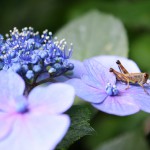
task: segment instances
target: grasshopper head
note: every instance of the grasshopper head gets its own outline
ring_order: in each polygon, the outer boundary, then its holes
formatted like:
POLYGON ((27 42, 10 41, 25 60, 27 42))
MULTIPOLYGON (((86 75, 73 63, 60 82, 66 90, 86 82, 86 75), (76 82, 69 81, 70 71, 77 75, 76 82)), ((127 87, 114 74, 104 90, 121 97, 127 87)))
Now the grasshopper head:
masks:
POLYGON ((144 73, 144 82, 142 83, 146 83, 149 77, 149 74, 148 73, 144 73))

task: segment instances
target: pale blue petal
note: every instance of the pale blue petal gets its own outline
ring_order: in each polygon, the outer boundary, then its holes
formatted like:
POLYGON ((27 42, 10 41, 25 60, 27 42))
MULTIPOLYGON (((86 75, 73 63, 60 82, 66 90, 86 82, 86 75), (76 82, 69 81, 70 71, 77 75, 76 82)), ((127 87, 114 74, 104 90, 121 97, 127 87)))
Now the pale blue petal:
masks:
POLYGON ((70 120, 68 116, 66 115, 52 116, 49 114, 37 113, 39 114, 34 114, 17 116, 16 119, 15 123, 13 125, 13 129, 12 133, 7 136, 6 138, 1 141, 0 142, 0 149, 3 150, 50 150, 54 150, 56 146, 62 139, 66 133, 68 129, 70 124, 70 120))
POLYGON ((104 66, 108 68, 112 68, 120 72, 120 71, 116 63, 117 59, 118 61, 119 59, 122 64, 126 69, 129 73, 136 73, 140 72, 140 70, 136 63, 133 61, 124 57, 119 56, 103 55, 101 56, 100 56, 95 57, 91 58, 96 60, 104 66))
POLYGON ((97 61, 93 59, 89 59, 85 61, 84 60, 84 65, 86 69, 87 73, 88 76, 94 80, 99 83, 104 87, 108 84, 106 83, 111 83, 112 85, 115 84, 116 80, 116 79, 115 75, 109 72, 109 68, 104 67, 102 64, 97 61))
POLYGON ((74 101, 75 92, 72 86, 62 83, 54 83, 56 84, 52 84, 46 87, 39 86, 33 89, 30 93, 28 98, 29 102, 29 106, 31 109, 34 108, 40 107, 47 111, 51 112, 52 114, 65 112, 67 110, 71 107, 74 101))
POLYGON ((82 62, 78 60, 69 60, 69 63, 70 61, 73 65, 74 63, 74 69, 72 70, 72 74, 68 75, 69 78, 81 78, 82 74, 83 74, 87 71, 86 70, 82 62))
POLYGON ((9 71, 0 71, 0 102, 2 98, 7 97, 12 97, 12 96, 14 97, 19 96, 23 94, 25 88, 25 84, 22 78, 16 73, 9 71))
POLYGON ((0 112, 0 141, 4 139, 5 137, 6 139, 8 135, 11 134, 13 127, 12 128, 13 122, 13 118, 11 117, 12 116, 4 112, 0 112))
POLYGON ((104 86, 99 82, 98 82, 90 76, 88 75, 83 75, 82 77, 82 81, 86 84, 92 87, 103 90, 103 92, 105 88, 105 84, 104 86))
POLYGON ((124 116, 136 113, 137 112, 140 110, 139 106, 136 104, 132 97, 125 95, 127 96, 120 95, 122 96, 108 96, 102 103, 96 104, 92 104, 93 106, 99 110, 100 110, 107 113, 120 116, 124 116))
POLYGON ((93 103, 99 103, 103 101, 107 96, 106 92, 105 91, 105 87, 104 89, 100 89, 93 86, 87 85, 89 84, 83 83, 85 82, 79 79, 71 79, 69 80, 65 83, 72 85, 75 89, 76 95, 86 101, 93 103))
POLYGON ((127 93, 134 98, 134 100, 137 104, 138 106, 139 104, 140 109, 146 112, 150 113, 150 87, 149 86, 145 86, 145 90, 149 93, 149 95, 147 94, 141 86, 137 85, 130 85, 130 88, 126 90, 126 94, 127 93))

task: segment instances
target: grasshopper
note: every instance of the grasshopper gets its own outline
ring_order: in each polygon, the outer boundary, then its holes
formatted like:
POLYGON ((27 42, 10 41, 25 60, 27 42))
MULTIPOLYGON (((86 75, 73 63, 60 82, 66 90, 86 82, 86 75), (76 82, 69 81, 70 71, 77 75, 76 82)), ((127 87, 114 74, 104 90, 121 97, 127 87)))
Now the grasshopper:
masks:
POLYGON ((144 87, 143 83, 144 84, 147 83, 148 85, 147 81, 149 77, 149 74, 145 73, 129 73, 124 67, 118 59, 116 62, 117 66, 118 65, 120 72, 117 71, 112 68, 111 67, 109 71, 114 73, 116 75, 116 79, 120 81, 126 82, 127 84, 127 88, 125 89, 129 89, 130 85, 128 84, 132 83, 135 84, 135 83, 139 84, 144 90, 146 94, 147 92, 148 96, 149 94, 144 87))

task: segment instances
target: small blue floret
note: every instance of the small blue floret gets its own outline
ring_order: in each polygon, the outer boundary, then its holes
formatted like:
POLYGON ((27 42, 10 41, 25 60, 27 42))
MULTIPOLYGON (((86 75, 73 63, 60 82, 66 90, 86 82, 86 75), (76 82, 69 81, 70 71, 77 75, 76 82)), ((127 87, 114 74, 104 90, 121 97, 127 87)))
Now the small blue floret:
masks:
POLYGON ((44 73, 47 71, 48 73, 52 73, 54 74, 50 76, 52 77, 56 77, 63 74, 69 70, 72 70, 75 66, 68 61, 68 60, 71 56, 73 48, 72 44, 70 44, 70 48, 68 50, 67 45, 65 39, 58 41, 57 38, 52 38, 52 33, 47 30, 43 31, 42 35, 39 34, 39 32, 34 32, 34 29, 31 27, 28 28, 26 27, 21 30, 21 33, 16 27, 12 30, 10 30, 10 34, 6 34, 6 40, 0 33, 0 70, 7 70, 9 69, 14 71, 18 73, 25 79, 32 79, 35 77, 39 76, 39 73, 44 73), (54 68, 48 70, 47 68, 54 68))
POLYGON ((34 65, 33 67, 33 71, 37 73, 41 71, 42 70, 41 65, 34 65))
POLYGON ((109 83, 107 83, 106 88, 106 93, 110 96, 115 96, 119 94, 119 90, 117 89, 116 85, 113 85, 113 86, 109 83))
POLYGON ((29 79, 29 80, 34 78, 34 74, 32 70, 28 70, 26 74, 26 78, 29 79))

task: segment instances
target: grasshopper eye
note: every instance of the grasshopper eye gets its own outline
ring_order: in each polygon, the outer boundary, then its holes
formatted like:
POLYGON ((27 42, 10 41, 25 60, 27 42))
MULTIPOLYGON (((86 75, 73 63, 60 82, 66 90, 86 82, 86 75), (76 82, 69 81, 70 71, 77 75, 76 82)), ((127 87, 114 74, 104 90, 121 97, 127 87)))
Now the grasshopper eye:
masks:
POLYGON ((149 78, 149 74, 145 73, 144 76, 147 80, 149 78))

